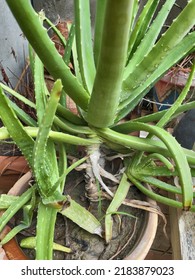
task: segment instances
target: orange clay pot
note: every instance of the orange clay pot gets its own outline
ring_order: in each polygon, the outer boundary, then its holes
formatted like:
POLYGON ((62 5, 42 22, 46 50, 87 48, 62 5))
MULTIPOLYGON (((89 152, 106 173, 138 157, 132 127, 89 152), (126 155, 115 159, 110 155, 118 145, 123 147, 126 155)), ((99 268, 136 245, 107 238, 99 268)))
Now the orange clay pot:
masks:
POLYGON ((27 162, 23 156, 0 156, 0 194, 5 193, 7 193, 10 189, 22 175, 29 171, 29 167, 27 162))
MULTIPOLYGON (((0 189, 2 193, 7 193, 11 195, 18 195, 22 192, 28 187, 28 183, 32 175, 30 171, 23 175, 24 171, 29 170, 27 163, 23 156, 7 157, 1 156, 0 159, 2 175, 0 177, 0 183, 1 181, 0 189), (20 185, 20 188, 17 186, 20 185)), ((18 244, 16 238, 12 238, 12 239, 1 247, 0 248, 0 260, 26 260, 28 259, 18 244)), ((0 242, 4 238, 11 229, 7 224, 0 233, 0 242)), ((5 211, 0 211, 0 215, 1 217, 5 211)))
MULTIPOLYGON (((22 250, 18 244, 15 237, 8 242, 6 244, 5 243, 1 249, 0 247, 0 260, 25 260, 29 259, 27 257, 22 250)), ((8 226, 5 226, 5 227, 1 233, 0 234, 0 240, 4 239, 2 238, 12 229, 8 226)), ((0 216, 2 214, 1 212, 0 216)))

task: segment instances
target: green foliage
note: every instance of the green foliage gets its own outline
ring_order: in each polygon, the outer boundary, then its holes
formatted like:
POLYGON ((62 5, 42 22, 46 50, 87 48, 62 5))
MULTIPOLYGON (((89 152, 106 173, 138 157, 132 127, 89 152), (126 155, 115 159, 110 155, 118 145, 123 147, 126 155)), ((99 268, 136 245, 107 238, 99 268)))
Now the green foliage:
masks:
MULTIPOLYGON (((90 17, 89 1, 75 0, 75 21, 70 29, 70 35, 67 42, 56 28, 43 14, 38 15, 31 6, 30 1, 15 0, 6 0, 7 3, 30 44, 30 60, 35 86, 35 104, 16 92, 1 83, 0 88, 0 116, 4 124, 0 131, 0 140, 12 138, 25 156, 33 173, 35 184, 20 196, 15 198, 8 196, 0 196, 0 207, 6 209, 0 220, 0 231, 15 214, 19 209, 23 208, 24 218, 20 225, 13 229, 9 235, 1 243, 6 242, 24 228, 29 227, 32 219, 32 210, 37 209, 37 220, 36 237, 27 242, 27 246, 36 249, 36 259, 53 259, 53 244, 55 224, 57 213, 64 215, 85 230, 93 234, 102 235, 102 226, 99 220, 95 217, 91 213, 68 196, 64 195, 64 188, 66 184, 66 175, 88 158, 94 146, 105 145, 116 152, 123 152, 127 158, 124 164, 125 171, 105 215, 105 237, 107 243, 112 239, 112 214, 117 213, 123 214, 118 210, 127 194, 131 182, 151 198, 168 205, 194 211, 192 177, 195 172, 195 153, 182 148, 177 142, 163 127, 178 113, 195 107, 195 103, 182 104, 191 84, 195 69, 193 65, 191 74, 181 95, 171 109, 134 120, 119 122, 128 113, 132 111, 153 86, 167 70, 187 55, 195 51, 195 32, 191 30, 195 23, 195 0, 190 1, 165 33, 161 35, 161 29, 175 1, 167 0, 161 8, 154 20, 153 17, 160 1, 148 1, 138 17, 139 1, 135 0, 97 0, 94 43, 92 39, 90 17), (64 57, 60 56, 42 24, 45 19, 59 37, 65 49, 64 57), (70 166, 67 165, 67 155, 69 148, 73 146, 85 146, 88 154, 70 166), (36 119, 32 119, 15 104, 8 99, 6 92, 36 110, 36 119), (181 195, 182 202, 156 194, 147 185, 154 186, 172 193, 181 195), (55 80, 52 91, 48 92, 44 79, 44 66, 55 80), (63 101, 68 94, 75 101, 78 111, 78 115, 73 114, 63 101), (170 183, 165 183, 159 176, 171 178, 178 177, 180 188, 170 183), (150 134, 144 139, 127 134, 141 129, 150 134), (72 54, 75 74, 71 72, 68 66, 72 54), (147 124, 152 121, 158 121, 156 125, 147 124), (159 141, 153 140, 153 136, 159 137, 159 141)), ((101 186, 102 181, 98 179, 97 169, 93 171, 101 186)))

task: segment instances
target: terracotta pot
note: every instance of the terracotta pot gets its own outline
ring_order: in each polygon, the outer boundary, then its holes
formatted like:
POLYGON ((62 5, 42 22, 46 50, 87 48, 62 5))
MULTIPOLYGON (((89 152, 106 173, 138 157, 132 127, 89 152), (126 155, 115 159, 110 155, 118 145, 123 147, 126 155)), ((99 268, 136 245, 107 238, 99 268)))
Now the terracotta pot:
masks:
MULTIPOLYGON (((189 76, 190 69, 189 68, 183 69, 173 68, 165 74, 155 85, 154 89, 153 90, 153 98, 156 103, 155 105, 154 103, 154 111, 160 111, 166 109, 168 109, 175 101, 184 87, 189 76)), ((195 78, 194 78, 191 87, 192 90, 195 86, 195 78)), ((190 91, 188 95, 190 96, 190 91)))
MULTIPOLYGON (((3 248, 0 248, 0 260, 27 260, 28 258, 24 253, 18 244, 16 238, 15 237, 1 247, 3 248)), ((4 230, 1 232, 0 236, 0 240, 4 239, 2 238, 12 229, 8 226, 5 226, 4 230)))
POLYGON ((0 193, 8 193, 8 192, 10 189, 22 175, 29 171, 29 167, 26 160, 25 160, 23 156, 0 156, 0 193))
MULTIPOLYGON (((9 191, 7 193, 10 195, 19 195, 25 191, 28 188, 29 182, 32 176, 31 172, 29 171, 21 177, 20 176, 20 180, 15 178, 19 175, 21 176, 21 172, 27 168, 27 164, 23 157, 19 157, 18 161, 16 159, 9 164, 13 164, 10 173, 10 175, 4 176, 3 180, 2 181, 6 183, 8 187, 9 191), (16 181, 10 188, 9 184, 14 182, 16 179, 16 181), (7 180, 9 176, 10 177, 8 181, 9 182, 6 182, 6 178, 7 180), (14 178, 11 177, 14 176, 14 178)), ((16 238, 14 238, 5 244, 4 244, 2 248, 0 248, 0 260, 4 259, 7 260, 27 260, 28 258, 24 253, 18 244, 16 238)), ((0 233, 0 240, 2 240, 11 229, 7 224, 2 231, 0 233)), ((2 216, 4 212, 5 211, 1 211, 0 216, 2 216)), ((9 159, 6 159, 5 162, 9 162, 9 159)))

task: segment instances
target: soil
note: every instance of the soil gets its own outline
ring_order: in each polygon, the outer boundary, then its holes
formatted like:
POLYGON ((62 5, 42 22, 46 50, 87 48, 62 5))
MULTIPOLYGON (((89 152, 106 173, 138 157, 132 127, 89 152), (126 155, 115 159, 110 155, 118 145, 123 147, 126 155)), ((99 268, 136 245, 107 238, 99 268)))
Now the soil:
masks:
POLYGON ((21 154, 20 150, 18 148, 12 141, 8 139, 9 140, 4 141, 0 141, 0 155, 3 156, 20 156, 21 154))
MULTIPOLYGON (((131 251, 139 237, 147 214, 142 210, 122 205, 118 211, 129 213, 135 217, 131 217, 127 215, 113 215, 113 236, 110 243, 106 245, 104 238, 97 235, 93 235, 82 229, 65 217, 59 214, 57 217, 55 233, 55 242, 71 248, 72 253, 66 253, 54 251, 54 260, 95 260, 102 259, 100 260, 113 259, 123 259, 131 251)), ((101 207, 98 202, 89 203, 88 199, 85 196, 85 179, 82 172, 75 171, 68 176, 65 188, 67 193, 74 199, 79 202, 84 206, 90 209, 93 214, 97 217, 103 216, 105 215, 105 211, 109 204, 109 200, 101 200, 101 207)), ((35 235, 36 220, 34 220, 31 227, 17 235, 18 242, 25 237, 35 235)), ((131 187, 127 198, 144 200, 144 196, 135 187, 131 187)), ((24 249, 25 254, 31 259, 35 258, 35 250, 24 249)), ((15 222, 15 225, 19 223, 21 216, 17 215, 15 222)))

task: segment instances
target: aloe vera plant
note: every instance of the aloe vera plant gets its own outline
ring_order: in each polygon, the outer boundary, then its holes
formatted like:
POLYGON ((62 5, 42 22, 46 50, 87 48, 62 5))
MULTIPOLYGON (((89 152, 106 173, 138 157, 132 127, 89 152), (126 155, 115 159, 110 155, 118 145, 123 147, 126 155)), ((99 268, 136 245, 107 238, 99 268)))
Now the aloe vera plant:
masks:
MULTIPOLYGON (((29 218, 25 219, 25 226, 30 224, 32 209, 38 208, 36 237, 23 242, 26 247, 36 247, 36 259, 52 259, 54 231, 57 212, 62 214, 87 231, 93 234, 102 235, 102 226, 99 220, 83 207, 68 196, 63 194, 67 174, 72 170, 85 161, 91 164, 92 173, 103 189, 113 199, 105 215, 105 242, 110 242, 112 235, 112 215, 116 213, 126 196, 131 182, 145 194, 157 201, 186 210, 194 211, 192 177, 195 173, 195 153, 181 147, 170 133, 163 128, 175 114, 195 107, 195 102, 182 105, 194 76, 195 66, 193 66, 187 83, 182 93, 171 109, 155 114, 120 123, 121 119, 134 109, 144 96, 160 77, 172 66, 185 56, 195 50, 195 32, 191 30, 195 23, 194 15, 195 11, 195 0, 191 0, 164 34, 159 34, 169 12, 175 3, 174 0, 166 1, 154 20, 152 19, 160 1, 148 1, 138 18, 137 14, 139 6, 139 0, 97 0, 94 43, 92 39, 91 31, 89 1, 75 0, 75 20, 70 30, 69 38, 66 42, 49 20, 35 12, 28 0, 22 1, 6 0, 7 3, 30 44, 30 57, 35 86, 35 103, 31 102, 18 93, 2 84, 0 88, 0 116, 4 124, 0 131, 0 140, 11 137, 16 143, 26 158, 33 173, 35 184, 17 198, 3 196, 0 200, 0 208, 7 209, 0 219, 0 231, 9 220, 19 209, 30 205, 29 211, 25 210, 29 218), (106 186, 100 176, 99 163, 101 145, 105 145, 117 154, 122 151, 126 159, 124 163, 125 171, 119 183, 118 190, 114 193, 106 186), (67 167, 67 145, 82 146, 86 148, 87 154, 71 166, 67 167), (60 56, 42 24, 43 20, 47 21, 58 35, 65 47, 64 57, 60 56), (13 95, 21 101, 36 109, 37 117, 36 122, 6 97, 6 92, 13 95), (180 201, 159 195, 147 188, 147 184, 182 196, 180 201), (62 101, 61 95, 70 95, 78 107, 78 115, 73 115, 62 101), (44 81, 44 66, 56 81, 50 94, 44 81), (179 177, 180 188, 160 180, 159 177, 179 177), (128 135, 131 132, 142 130, 148 132, 146 139, 128 135), (71 72, 68 66, 70 58, 72 52, 75 75, 71 72), (152 121, 157 121, 156 126, 148 123, 152 121), (159 141, 154 140, 153 136, 159 137, 159 141)), ((11 231, 2 242, 6 242, 25 227, 22 226, 11 231)), ((70 251, 66 248, 61 250, 70 251)))

